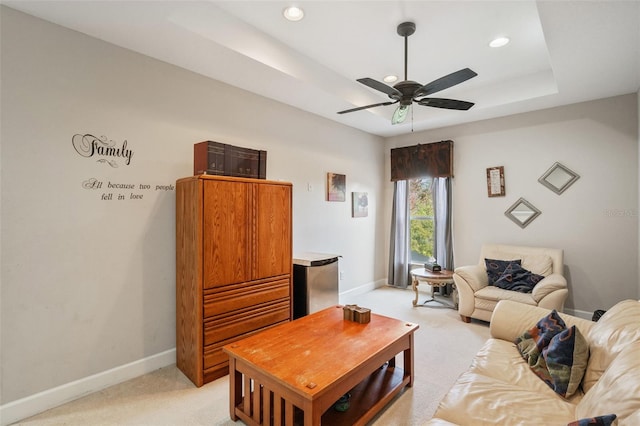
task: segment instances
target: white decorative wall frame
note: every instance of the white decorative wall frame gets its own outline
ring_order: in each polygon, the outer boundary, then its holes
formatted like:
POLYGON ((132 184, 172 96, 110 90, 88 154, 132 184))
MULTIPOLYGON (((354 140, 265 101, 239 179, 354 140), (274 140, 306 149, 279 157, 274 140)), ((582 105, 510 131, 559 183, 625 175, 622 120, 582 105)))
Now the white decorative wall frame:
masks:
POLYGON ((539 210, 525 199, 524 198, 520 198, 511 206, 505 211, 505 215, 515 223, 522 228, 524 228, 530 224, 533 220, 541 214, 541 211, 539 210))
POLYGON ((557 161, 538 179, 539 182, 559 195, 561 194, 580 178, 579 175, 557 161))

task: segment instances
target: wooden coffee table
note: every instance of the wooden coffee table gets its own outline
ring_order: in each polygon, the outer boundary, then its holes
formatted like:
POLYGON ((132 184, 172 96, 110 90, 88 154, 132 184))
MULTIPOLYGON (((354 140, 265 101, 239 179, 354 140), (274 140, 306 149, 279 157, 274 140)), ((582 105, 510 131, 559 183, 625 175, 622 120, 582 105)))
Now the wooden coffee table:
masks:
POLYGON ((344 320, 342 306, 335 306, 267 330, 239 341, 226 345, 223 349, 229 356, 230 378, 230 416, 233 421, 240 419, 249 425, 357 425, 364 425, 406 386, 413 386, 413 336, 419 325, 371 313, 371 322, 364 324, 344 320), (346 393, 351 393, 350 408, 345 412, 338 412, 332 408, 335 402, 346 393), (403 352, 402 368, 396 365, 395 356, 403 352))

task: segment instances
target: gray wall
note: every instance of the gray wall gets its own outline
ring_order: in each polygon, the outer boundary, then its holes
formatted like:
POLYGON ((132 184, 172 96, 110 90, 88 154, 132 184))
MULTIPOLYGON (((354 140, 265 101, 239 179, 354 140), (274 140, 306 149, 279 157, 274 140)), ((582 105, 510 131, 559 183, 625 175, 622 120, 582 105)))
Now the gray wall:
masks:
POLYGON ((363 286, 372 288, 386 276, 382 240, 386 235, 379 212, 383 185, 383 139, 335 123, 3 7, 1 11, 2 93, 1 223, 2 278, 2 404, 159 354, 175 348, 175 190, 156 190, 157 185, 175 185, 175 179, 192 174, 193 143, 209 139, 268 151, 267 178, 294 182, 294 251, 318 251, 340 254, 344 280, 340 283, 342 293, 363 286), (75 150, 71 139, 76 133, 104 136, 120 149, 125 140, 133 154, 130 164, 117 157, 83 157, 75 150), (326 202, 326 172, 344 173, 347 177, 347 202, 326 202), (369 192, 369 217, 351 218, 351 191, 369 192), (134 189, 108 188, 109 184, 134 184, 134 189), (101 188, 85 189, 92 180, 103 183, 101 188), (116 160, 118 167, 112 167, 98 159, 116 160), (142 195, 142 199, 131 199, 131 194, 142 195))
POLYGON ((484 243, 499 243, 563 248, 564 252, 565 274, 568 278, 570 294, 566 305, 569 310, 592 312, 596 309, 606 309, 622 299, 639 297, 638 290, 638 125, 637 94, 616 97, 391 138, 387 142, 388 148, 449 139, 454 140, 454 180, 453 189, 455 264, 459 266, 478 262, 480 245, 484 243), (580 175, 580 179, 559 196, 536 181, 556 160, 580 175), (519 197, 523 197, 543 212, 527 228, 521 229, 503 214, 519 197), (487 194, 486 167, 504 166, 507 196, 489 198, 487 194))

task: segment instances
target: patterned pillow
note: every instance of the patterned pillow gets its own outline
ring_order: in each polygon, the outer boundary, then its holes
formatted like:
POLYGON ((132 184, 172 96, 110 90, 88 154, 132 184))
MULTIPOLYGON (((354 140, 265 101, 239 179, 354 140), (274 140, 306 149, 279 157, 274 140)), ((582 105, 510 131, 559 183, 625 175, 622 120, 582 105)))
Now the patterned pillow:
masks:
POLYGON ((502 275, 507 267, 512 263, 521 264, 521 259, 513 260, 505 260, 489 259, 485 258, 485 263, 488 279, 488 285, 494 285, 496 280, 502 275))
POLYGON ((575 326, 568 328, 555 309, 538 322, 536 326, 524 333, 515 340, 516 347, 533 372, 539 377, 557 393, 567 399, 576 392, 582 380, 587 364, 589 356, 589 348, 586 340, 575 326))
POLYGON ((543 354, 551 381, 544 380, 555 392, 564 397, 568 398, 576 392, 582 380, 586 369, 589 356, 589 348, 587 342, 575 325, 570 328, 564 330, 553 337, 547 347, 543 350, 543 354))
POLYGON ((531 272, 520 265, 512 262, 506 268, 500 277, 494 283, 495 286, 506 290, 516 291, 524 293, 531 293, 537 283, 545 277, 531 272))
POLYGON ((597 416, 598 417, 580 419, 570 423, 566 426, 611 426, 615 421, 617 416, 614 414, 607 414, 609 415, 597 416))
POLYGON ((538 321, 534 327, 524 333, 514 341, 523 359, 531 366, 535 366, 540 362, 544 362, 544 358, 540 356, 542 353, 543 349, 547 347, 554 336, 567 327, 555 309, 546 316, 538 321))

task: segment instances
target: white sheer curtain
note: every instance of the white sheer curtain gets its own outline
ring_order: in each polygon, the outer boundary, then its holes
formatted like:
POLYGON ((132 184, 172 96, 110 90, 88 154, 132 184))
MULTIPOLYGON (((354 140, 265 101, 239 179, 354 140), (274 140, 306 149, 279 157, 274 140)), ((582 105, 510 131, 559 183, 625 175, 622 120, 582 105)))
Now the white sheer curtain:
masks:
POLYGON ((453 253, 451 200, 452 202, 451 187, 451 178, 434 178, 432 189, 433 202, 435 215, 434 220, 434 234, 434 255, 440 264, 444 269, 453 270, 454 266, 453 253))
MULTIPOLYGON (((434 178, 432 185, 432 192, 434 211, 434 256, 443 269, 454 270, 453 246, 452 227, 452 201, 451 178, 446 178, 434 178)), ((451 291, 450 284, 447 288, 447 293, 451 291)))
POLYGON ((402 288, 406 288, 410 282, 409 269, 411 259, 410 254, 410 228, 409 205, 409 186, 406 180, 394 181, 394 192, 391 225, 390 254, 389 261, 388 284, 402 288))

